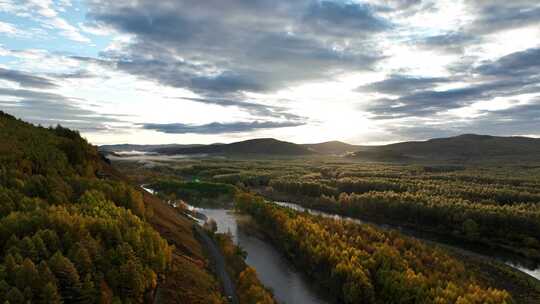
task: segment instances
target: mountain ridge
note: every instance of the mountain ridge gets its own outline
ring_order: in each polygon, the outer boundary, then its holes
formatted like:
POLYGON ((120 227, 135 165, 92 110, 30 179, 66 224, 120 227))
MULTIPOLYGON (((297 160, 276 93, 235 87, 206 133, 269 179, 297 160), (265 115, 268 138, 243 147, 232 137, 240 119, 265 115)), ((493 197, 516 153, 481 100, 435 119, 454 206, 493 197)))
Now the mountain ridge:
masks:
POLYGON ((500 159, 525 161, 530 160, 540 160, 540 139, 536 138, 520 136, 498 136, 474 134, 462 134, 453 137, 437 138, 430 139, 423 141, 410 141, 378 146, 363 146, 361 150, 356 152, 351 155, 352 157, 378 160, 395 160, 404 161, 425 160, 448 161, 466 161, 495 160, 500 159))
POLYGON ((169 148, 157 149, 155 152, 168 155, 177 154, 247 154, 270 155, 284 155, 293 156, 314 154, 314 152, 303 146, 289 142, 279 140, 272 138, 258 138, 227 144, 215 144, 197 147, 181 148, 169 148))
POLYGON ((347 153, 354 152, 363 146, 349 144, 341 141, 333 140, 335 141, 328 141, 319 143, 307 144, 300 144, 317 153, 322 154, 342 155, 347 153))
POLYGON ((466 133, 450 137, 433 138, 425 140, 400 142, 391 144, 370 146, 366 145, 354 145, 339 141, 330 141, 308 144, 298 144, 271 138, 259 138, 224 144, 199 145, 195 144, 141 145, 108 145, 99 147, 101 151, 112 152, 117 152, 123 149, 171 155, 179 154, 184 155, 196 154, 225 155, 268 155, 297 156, 320 155, 348 156, 360 159, 388 161, 412 161, 423 160, 446 161, 462 161, 488 159, 510 159, 514 157, 518 160, 540 160, 540 139, 531 137, 519 136, 498 136, 466 133))

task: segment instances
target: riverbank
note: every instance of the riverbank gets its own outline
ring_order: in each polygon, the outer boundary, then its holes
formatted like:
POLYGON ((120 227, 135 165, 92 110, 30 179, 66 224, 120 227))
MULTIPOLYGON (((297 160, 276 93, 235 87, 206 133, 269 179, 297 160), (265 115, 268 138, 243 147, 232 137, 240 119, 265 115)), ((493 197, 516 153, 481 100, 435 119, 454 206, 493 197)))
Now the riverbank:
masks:
POLYGON ((441 302, 455 303, 462 301, 473 303, 511 303, 511 296, 507 291, 496 289, 481 282, 461 263, 447 254, 445 250, 402 235, 394 231, 383 231, 371 225, 361 225, 352 221, 336 219, 332 216, 322 216, 312 215, 307 212, 295 212, 290 208, 266 202, 261 197, 245 194, 237 198, 237 208, 253 216, 284 253, 305 273, 331 293, 334 300, 341 303, 422 303, 441 302))
MULTIPOLYGON (((411 235, 410 231, 402 229, 396 229, 401 233, 410 237, 429 243, 430 245, 442 248, 452 256, 456 258, 465 264, 467 269, 471 269, 478 277, 483 282, 487 285, 510 292, 517 303, 532 304, 540 303, 540 280, 516 268, 501 262, 495 258, 443 243, 430 239, 419 238, 418 235, 411 235)), ((385 230, 396 230, 395 226, 385 224, 384 226, 374 223, 366 222, 362 220, 354 218, 350 218, 317 210, 310 209, 297 204, 278 202, 279 205, 299 211, 306 211, 317 215, 351 221, 361 224, 369 224, 385 230)))
POLYGON ((193 208, 196 212, 204 214, 206 218, 215 220, 217 227, 217 233, 231 234, 233 243, 239 246, 247 253, 246 262, 248 266, 255 269, 259 278, 263 285, 271 290, 278 303, 298 303, 325 304, 329 303, 311 283, 310 280, 299 271, 271 244, 266 240, 254 234, 252 230, 245 225, 247 220, 245 215, 240 215, 229 209, 217 209, 193 208))
POLYGON ((353 217, 345 212, 339 212, 325 208, 320 208, 315 204, 305 204, 305 202, 314 199, 309 197, 300 197, 275 191, 267 191, 261 188, 254 188, 253 191, 271 201, 278 201, 290 203, 302 208, 350 219, 357 220, 363 223, 371 224, 383 229, 394 229, 406 235, 423 240, 450 247, 462 249, 477 254, 496 259, 498 261, 520 271, 527 270, 527 273, 540 281, 540 273, 534 274, 540 270, 540 264, 535 260, 529 259, 504 246, 496 246, 469 240, 465 240, 433 229, 428 229, 411 224, 391 220, 387 218, 367 217, 353 217))

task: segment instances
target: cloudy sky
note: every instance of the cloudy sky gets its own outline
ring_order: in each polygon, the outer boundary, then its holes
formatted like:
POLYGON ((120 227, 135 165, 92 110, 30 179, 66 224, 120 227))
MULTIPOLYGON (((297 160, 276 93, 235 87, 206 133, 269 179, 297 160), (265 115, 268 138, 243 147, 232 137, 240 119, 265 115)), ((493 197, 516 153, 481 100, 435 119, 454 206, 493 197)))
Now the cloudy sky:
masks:
POLYGON ((119 143, 198 143, 227 142, 258 137, 270 137, 304 143, 337 139, 360 144, 372 144, 455 135, 463 133, 540 136, 540 3, 536 0, 471 0, 467 1, 389 0, 350 1, 278 0, 0 0, 0 109, 28 121, 45 125, 60 124, 77 129, 94 144, 119 143))

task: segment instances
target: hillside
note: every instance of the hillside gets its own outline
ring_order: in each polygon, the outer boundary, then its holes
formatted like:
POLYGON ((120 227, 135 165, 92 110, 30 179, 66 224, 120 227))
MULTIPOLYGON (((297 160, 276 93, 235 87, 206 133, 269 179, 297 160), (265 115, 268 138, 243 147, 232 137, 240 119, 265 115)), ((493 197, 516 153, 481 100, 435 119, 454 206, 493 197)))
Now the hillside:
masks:
POLYGON ((314 152, 321 154, 337 155, 341 155, 352 152, 358 151, 360 146, 353 145, 338 141, 331 141, 327 142, 312 144, 303 144, 303 146, 314 152))
POLYGON ((133 186, 101 157, 96 148, 88 144, 78 133, 62 127, 51 128, 35 127, 0 111, 0 227, 0 303, 134 303, 151 302, 157 291, 164 303, 221 303, 220 287, 207 269, 200 245, 193 236, 192 224, 158 199, 145 193, 133 186))
POLYGON ((203 146, 184 148, 169 148, 157 149, 156 152, 163 154, 173 155, 174 154, 221 154, 244 155, 248 154, 267 155, 296 156, 313 154, 316 153, 303 146, 288 142, 278 140, 271 138, 263 138, 259 139, 255 139, 226 144, 216 144, 203 146))
POLYGON ((494 161, 501 160, 524 161, 536 161, 540 160, 540 139, 524 137, 504 137, 470 134, 466 134, 453 137, 432 139, 425 141, 405 142, 381 146, 363 147, 352 156, 359 158, 382 160, 415 161, 453 161, 457 162, 468 161, 494 161))
POLYGON ((99 146, 99 150, 103 152, 128 152, 132 151, 143 152, 156 152, 156 150, 163 149, 189 148, 190 147, 202 146, 203 145, 191 144, 172 144, 150 145, 128 144, 115 144, 113 145, 103 145, 99 146))

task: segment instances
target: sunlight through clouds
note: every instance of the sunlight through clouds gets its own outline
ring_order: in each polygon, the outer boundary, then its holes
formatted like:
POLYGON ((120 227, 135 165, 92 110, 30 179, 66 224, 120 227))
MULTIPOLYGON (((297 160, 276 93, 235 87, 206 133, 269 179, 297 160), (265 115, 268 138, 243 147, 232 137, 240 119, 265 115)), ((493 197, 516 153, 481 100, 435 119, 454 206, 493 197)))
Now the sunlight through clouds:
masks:
POLYGON ((453 120, 472 125, 486 133, 509 135, 523 131, 522 111, 538 104, 540 92, 540 44, 540 5, 534 1, 403 1, 399 0, 337 1, 212 1, 177 0, 120 2, 103 0, 79 1, 0 1, 0 86, 31 91, 34 99, 44 92, 57 95, 59 100, 46 99, 43 114, 25 108, 32 104, 26 95, 22 101, 13 91, 4 91, 2 110, 13 111, 16 102, 19 113, 33 116, 23 118, 43 122, 45 118, 74 127, 84 125, 83 134, 96 143, 120 141, 135 142, 221 142, 265 136, 298 141, 348 140, 355 143, 385 142, 400 139, 419 139, 463 131, 449 126, 453 120), (45 110, 65 106, 67 101, 85 122, 75 122, 45 110), (199 130, 190 127, 190 133, 172 133, 165 126, 201 126, 199 130), (402 126, 411 124, 430 130, 419 135, 402 126), (234 127, 234 134, 219 134, 225 126, 234 127), (501 118, 495 127, 489 117, 501 118), (101 115, 104 121, 97 123, 93 117, 101 115), (143 125, 164 127, 144 130, 143 125))

